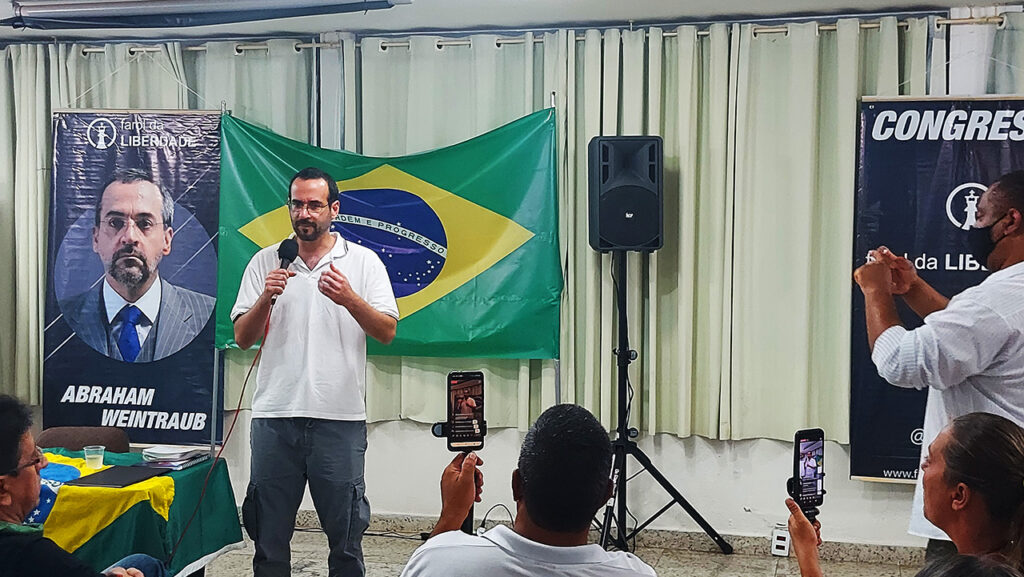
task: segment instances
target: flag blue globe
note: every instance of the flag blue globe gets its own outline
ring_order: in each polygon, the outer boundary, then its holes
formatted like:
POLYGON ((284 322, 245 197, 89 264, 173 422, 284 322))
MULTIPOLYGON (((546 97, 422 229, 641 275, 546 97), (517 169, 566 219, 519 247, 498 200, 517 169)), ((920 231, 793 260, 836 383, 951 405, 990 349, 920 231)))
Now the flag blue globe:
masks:
POLYGON ((332 226, 346 239, 366 247, 377 253, 387 269, 396 298, 404 297, 420 291, 438 277, 444 264, 447 250, 447 238, 441 221, 431 207, 419 197, 404 190, 382 188, 341 191, 339 221, 332 226), (362 224, 357 224, 345 217, 357 217, 362 224))

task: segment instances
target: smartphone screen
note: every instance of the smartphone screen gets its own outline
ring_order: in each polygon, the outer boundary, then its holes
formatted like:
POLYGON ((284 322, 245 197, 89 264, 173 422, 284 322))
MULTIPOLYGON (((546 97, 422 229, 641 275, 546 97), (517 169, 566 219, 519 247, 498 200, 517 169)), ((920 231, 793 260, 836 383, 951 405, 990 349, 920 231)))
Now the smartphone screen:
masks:
POLYGON ((822 504, 824 492, 823 482, 824 472, 824 432, 820 429, 799 430, 796 434, 794 448, 794 476, 798 484, 798 494, 793 496, 801 506, 816 507, 822 504))
POLYGON ((479 371, 469 371, 465 372, 453 372, 448 375, 448 422, 449 426, 448 447, 450 451, 463 451, 478 450, 483 447, 484 437, 482 427, 484 420, 484 397, 483 374, 479 371))

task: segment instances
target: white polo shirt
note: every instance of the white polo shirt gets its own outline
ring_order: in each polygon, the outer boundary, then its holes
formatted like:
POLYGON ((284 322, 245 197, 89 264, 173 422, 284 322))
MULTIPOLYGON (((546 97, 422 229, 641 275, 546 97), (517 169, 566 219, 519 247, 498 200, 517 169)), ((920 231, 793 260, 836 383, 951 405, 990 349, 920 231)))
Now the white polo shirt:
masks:
MULTIPOLYGON (((290 278, 284 291, 278 298, 271 313, 269 330, 257 371, 252 407, 254 418, 302 417, 352 421, 365 420, 365 382, 366 334, 347 309, 333 302, 318 290, 319 277, 333 264, 348 280, 354 291, 374 309, 397 319, 400 315, 386 269, 377 255, 368 248, 348 242, 333 231, 335 246, 310 270, 300 257, 288 267, 297 274, 290 278)), ((277 243, 256 253, 245 270, 231 317, 233 321, 250 309, 263 292, 267 274, 280 266, 277 243)))
POLYGON ((631 553, 606 551, 596 544, 568 547, 549 546, 526 539, 504 525, 498 525, 480 537, 469 535, 461 531, 451 531, 433 537, 415 551, 402 573, 402 577, 512 577, 535 576, 558 577, 615 577, 656 576, 654 569, 631 553))

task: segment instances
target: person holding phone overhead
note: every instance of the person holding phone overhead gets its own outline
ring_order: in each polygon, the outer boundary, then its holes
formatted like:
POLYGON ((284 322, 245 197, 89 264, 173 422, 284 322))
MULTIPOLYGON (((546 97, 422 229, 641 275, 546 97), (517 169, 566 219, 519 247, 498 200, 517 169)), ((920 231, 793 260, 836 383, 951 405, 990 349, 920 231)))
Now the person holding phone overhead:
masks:
POLYGON ((365 575, 360 538, 369 524, 369 504, 365 497, 364 458, 366 447, 365 378, 366 334, 387 345, 394 338, 399 312, 386 268, 374 252, 329 230, 340 209, 338 185, 327 172, 308 167, 294 175, 287 198, 292 225, 298 245, 298 258, 290 264, 282 263, 277 254, 280 243, 259 251, 247 265, 232 313, 236 343, 243 349, 254 345, 266 332, 252 405, 251 443, 252 453, 250 482, 243 507, 243 520, 255 544, 254 577, 286 576, 290 574, 290 546, 295 516, 303 495, 307 478, 313 501, 329 544, 329 575, 333 577, 365 575))

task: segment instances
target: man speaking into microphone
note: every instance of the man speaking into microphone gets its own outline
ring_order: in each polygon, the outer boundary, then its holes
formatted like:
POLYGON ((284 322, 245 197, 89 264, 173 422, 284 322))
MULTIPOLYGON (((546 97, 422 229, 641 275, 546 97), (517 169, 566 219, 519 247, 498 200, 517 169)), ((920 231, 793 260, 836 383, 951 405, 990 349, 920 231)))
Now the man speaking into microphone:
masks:
POLYGON ((285 576, 290 575, 290 545, 296 514, 308 482, 314 505, 329 543, 329 576, 364 576, 361 537, 369 523, 369 504, 365 496, 364 457, 366 446, 365 382, 366 334, 387 345, 394 338, 399 313, 386 268, 374 252, 331 231, 331 223, 340 211, 339 191, 333 178, 318 168, 305 168, 292 177, 287 201, 295 237, 257 252, 246 267, 231 315, 237 345, 248 349, 263 336, 264 340, 252 403, 250 482, 243 507, 244 523, 255 543, 254 577, 285 576), (288 245, 297 242, 297 254, 288 245))

